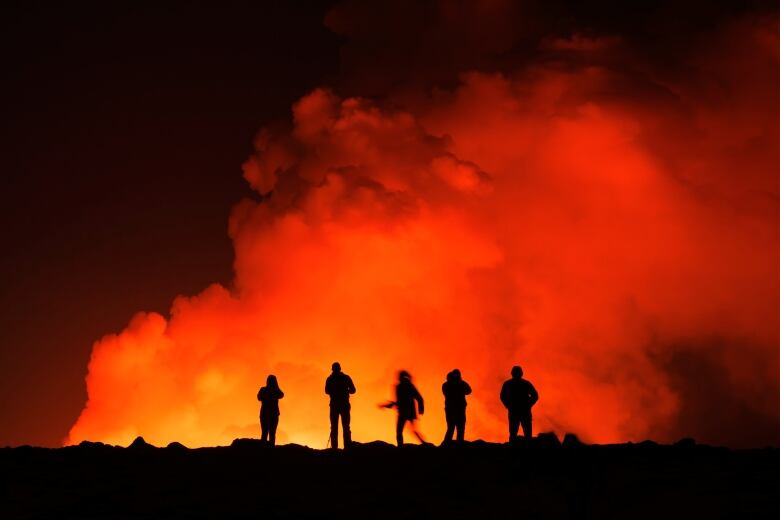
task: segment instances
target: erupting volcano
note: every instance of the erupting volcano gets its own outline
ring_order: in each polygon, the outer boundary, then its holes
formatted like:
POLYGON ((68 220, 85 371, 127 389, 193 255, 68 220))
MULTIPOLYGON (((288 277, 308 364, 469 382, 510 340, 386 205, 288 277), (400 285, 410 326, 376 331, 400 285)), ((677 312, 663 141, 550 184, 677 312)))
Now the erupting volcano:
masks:
MULTIPOLYGON (((732 20, 692 42, 676 68, 641 60, 622 37, 611 34, 543 34, 532 57, 464 67, 455 80, 417 89, 399 86, 384 95, 354 93, 358 78, 313 90, 294 103, 291 119, 261 129, 242 171, 257 197, 237 202, 228 221, 235 252, 233 284, 212 285, 196 295, 177 297, 168 316, 140 311, 123 331, 103 337, 94 345, 87 376, 88 400, 65 444, 89 440, 125 445, 139 435, 155 445, 178 440, 188 446, 227 445, 236 437, 259 437, 257 390, 274 373, 284 391, 277 442, 324 447, 328 436, 328 403, 323 386, 332 362, 339 361, 358 389, 352 400, 352 434, 355 441, 394 440, 393 414, 376 406, 389 399, 398 369, 409 370, 427 405, 418 428, 431 441, 440 442, 445 430, 441 386, 447 373, 457 367, 471 385, 465 438, 504 441, 507 419, 498 394, 513 365, 520 364, 541 394, 534 411, 535 431, 574 432, 587 442, 606 443, 691 436, 703 441, 737 446, 778 441, 780 252, 778 209, 778 101, 776 83, 780 48, 775 20, 752 16, 732 20)), ((495 37, 488 50, 504 57, 516 42, 495 37)), ((337 30, 358 39, 338 12, 328 22, 337 30)))

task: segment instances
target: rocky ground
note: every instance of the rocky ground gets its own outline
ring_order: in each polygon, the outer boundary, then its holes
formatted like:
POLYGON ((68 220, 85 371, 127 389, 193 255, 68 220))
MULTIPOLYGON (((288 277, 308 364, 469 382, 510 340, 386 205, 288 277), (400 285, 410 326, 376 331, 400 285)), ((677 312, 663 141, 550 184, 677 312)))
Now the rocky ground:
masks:
POLYGON ((582 445, 570 436, 561 444, 549 434, 532 442, 511 446, 478 441, 450 447, 406 446, 400 449, 380 442, 356 445, 348 451, 321 451, 293 445, 270 448, 255 440, 236 440, 231 447, 188 449, 174 442, 166 448, 152 447, 139 438, 128 448, 89 443, 58 449, 23 447, 0 449, 0 513, 3 518, 353 518, 369 519, 430 518, 610 518, 653 519, 780 518, 780 458, 776 449, 734 450, 698 445, 689 440, 668 447, 649 442, 619 445, 582 445))

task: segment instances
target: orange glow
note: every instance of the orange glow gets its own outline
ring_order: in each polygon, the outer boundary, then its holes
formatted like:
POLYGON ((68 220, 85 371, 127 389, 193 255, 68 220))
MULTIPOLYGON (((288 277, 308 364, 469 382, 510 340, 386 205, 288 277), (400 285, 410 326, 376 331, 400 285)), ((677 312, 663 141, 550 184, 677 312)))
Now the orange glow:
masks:
MULTIPOLYGON (((140 312, 123 331, 95 343, 87 379, 89 400, 65 443, 87 439, 127 445, 137 434, 158 445, 176 440, 190 446, 226 444, 236 437, 259 437, 257 391, 269 373, 276 374, 283 392, 278 440, 324 448, 328 432, 328 402, 323 390, 331 362, 339 360, 358 388, 352 402, 353 439, 393 441, 394 414, 376 405, 391 398, 396 371, 407 368, 427 402, 419 426, 423 434, 438 444, 445 430, 441 386, 447 372, 458 367, 475 391, 469 398, 466 438, 505 439, 505 416, 497 395, 513 364, 521 364, 542 396, 534 412, 536 431, 575 432, 589 442, 613 442, 696 434, 667 429, 683 406, 664 363, 673 349, 700 350, 714 336, 737 345, 708 354, 730 368, 729 385, 751 396, 758 380, 769 395, 750 401, 759 413, 777 413, 779 247, 778 242, 776 93, 739 83, 749 70, 778 64, 774 38, 760 29, 744 45, 758 45, 766 60, 732 60, 745 70, 718 70, 734 90, 728 101, 702 95, 716 84, 685 82, 669 86, 676 98, 635 96, 619 73, 595 66, 536 65, 515 75, 469 73, 453 92, 438 92, 404 111, 361 99, 341 99, 328 90, 316 89, 293 106, 294 129, 288 133, 260 132, 256 153, 244 166, 245 178, 266 199, 238 203, 230 218, 229 231, 235 246, 235 282, 230 289, 215 284, 194 297, 177 297, 169 318, 140 312), (744 359, 761 359, 762 374, 744 359)), ((607 52, 612 45, 578 42, 553 46, 569 52, 607 52)))

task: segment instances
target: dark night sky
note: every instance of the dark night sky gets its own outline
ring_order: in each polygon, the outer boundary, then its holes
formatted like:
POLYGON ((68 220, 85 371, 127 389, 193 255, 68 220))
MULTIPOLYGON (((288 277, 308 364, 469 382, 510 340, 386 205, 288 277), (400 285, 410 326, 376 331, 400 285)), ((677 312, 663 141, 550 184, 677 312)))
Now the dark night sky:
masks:
POLYGON ((255 2, 230 8, 202 3, 127 4, 120 7, 113 3, 47 6, 27 2, 2 8, 3 123, 0 295, 0 446, 21 444, 58 445, 82 408, 86 397, 84 378, 92 343, 106 333, 120 330, 137 310, 167 311, 175 295, 194 293, 213 282, 230 282, 232 251, 226 229, 231 206, 251 193, 241 176, 240 165, 249 154, 254 133, 267 121, 286 116, 293 101, 337 69, 338 41, 321 23, 326 7, 316 2, 255 2))

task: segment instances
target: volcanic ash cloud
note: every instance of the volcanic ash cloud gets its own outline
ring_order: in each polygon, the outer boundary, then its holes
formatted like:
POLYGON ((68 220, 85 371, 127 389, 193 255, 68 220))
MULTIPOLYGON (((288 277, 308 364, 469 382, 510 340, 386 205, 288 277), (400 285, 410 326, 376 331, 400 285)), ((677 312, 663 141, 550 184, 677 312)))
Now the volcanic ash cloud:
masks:
POLYGON ((392 416, 375 405, 389 398, 397 369, 409 369, 427 401, 420 429, 437 443, 445 430, 440 385, 449 369, 460 368, 475 390, 469 400, 467 437, 505 440, 505 416, 497 395, 513 364, 521 364, 542 395, 534 416, 536 430, 573 431, 592 443, 694 436, 709 442, 748 444, 778 439, 778 281, 777 96, 740 80, 778 64, 764 27, 730 28, 744 36, 724 52, 751 57, 730 69, 698 54, 698 76, 660 81, 604 63, 604 52, 619 52, 619 38, 544 40, 553 57, 505 73, 465 73, 455 88, 433 90, 402 108, 374 100, 341 97, 328 89, 317 89, 294 104, 291 130, 262 130, 256 140, 256 152, 244 165, 244 175, 259 197, 238 203, 230 218, 229 231, 235 247, 235 281, 229 289, 215 284, 196 296, 176 298, 169 317, 140 312, 123 331, 95 343, 87 378, 89 399, 66 443, 87 439, 124 444, 139 434, 157 445, 176 440, 192 446, 228 443, 237 436, 258 436, 256 392, 268 373, 276 374, 284 391, 279 440, 322 447, 328 434, 327 401, 322 389, 332 361, 339 360, 359 388, 353 400, 353 437, 359 441, 393 438, 392 416))

